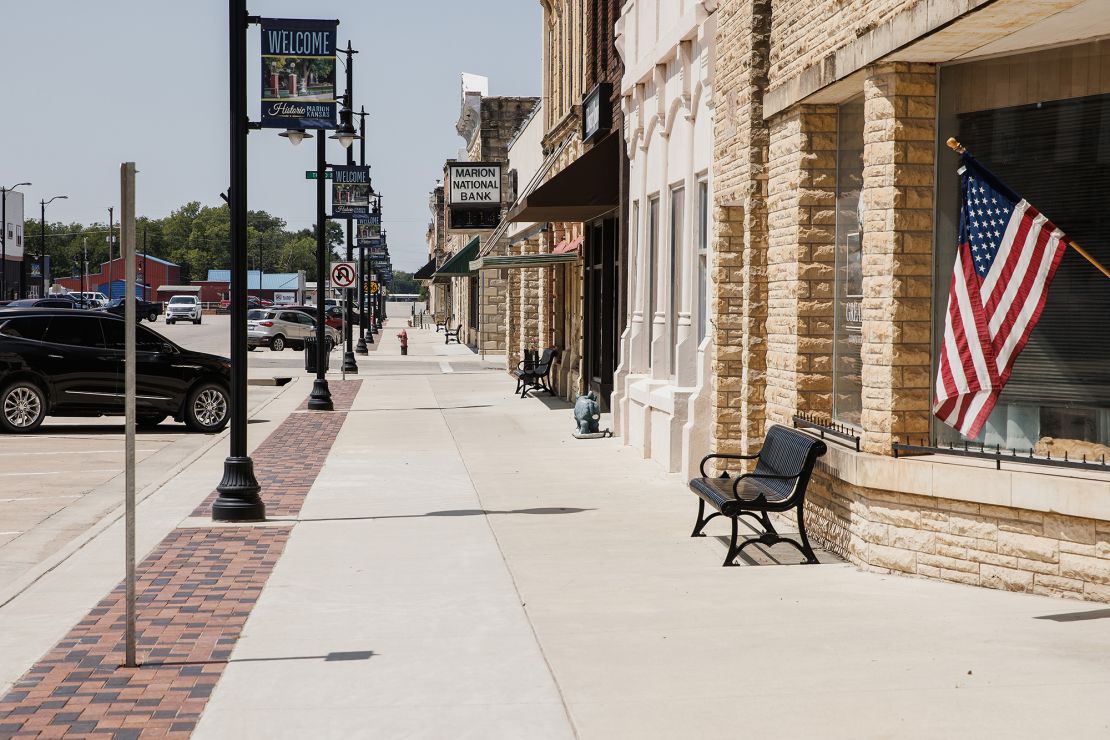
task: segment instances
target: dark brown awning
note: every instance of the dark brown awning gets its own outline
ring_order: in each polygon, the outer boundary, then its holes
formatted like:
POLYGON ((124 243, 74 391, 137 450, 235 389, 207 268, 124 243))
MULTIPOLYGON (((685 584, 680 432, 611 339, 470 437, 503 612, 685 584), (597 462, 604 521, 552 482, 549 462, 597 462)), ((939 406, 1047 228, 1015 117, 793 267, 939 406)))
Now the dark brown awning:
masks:
POLYGON ((543 222, 556 221, 585 222, 619 207, 620 134, 613 133, 524 198, 508 215, 507 220, 517 222, 543 222))
POLYGON ((423 280, 431 280, 434 274, 436 266, 435 263, 435 259, 434 257, 414 274, 413 278, 418 281, 423 280))

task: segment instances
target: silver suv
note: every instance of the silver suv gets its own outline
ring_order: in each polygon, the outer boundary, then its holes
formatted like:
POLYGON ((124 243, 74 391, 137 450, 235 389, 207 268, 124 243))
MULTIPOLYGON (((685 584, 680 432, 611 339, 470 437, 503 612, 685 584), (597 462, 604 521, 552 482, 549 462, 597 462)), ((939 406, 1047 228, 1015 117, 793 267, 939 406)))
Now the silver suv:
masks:
POLYGON ((177 321, 190 321, 197 325, 202 324, 202 309, 200 301, 196 296, 182 295, 172 296, 166 307, 166 324, 173 324, 177 321))
MULTIPOLYGON (((287 346, 296 349, 303 349, 306 339, 315 336, 315 321, 313 317, 301 311, 295 310, 273 309, 263 312, 255 317, 248 317, 247 327, 248 349, 253 349, 260 346, 267 346, 273 351, 282 351, 287 346)), ((340 333, 332 327, 326 325, 326 347, 329 352, 340 342, 340 333)))

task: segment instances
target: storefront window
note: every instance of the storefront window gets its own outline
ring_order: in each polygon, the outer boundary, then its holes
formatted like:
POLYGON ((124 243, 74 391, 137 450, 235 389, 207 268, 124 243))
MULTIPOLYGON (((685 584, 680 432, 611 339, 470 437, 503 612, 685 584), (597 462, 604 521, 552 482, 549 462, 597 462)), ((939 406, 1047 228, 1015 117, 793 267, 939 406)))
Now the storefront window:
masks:
MULTIPOLYGON (((983 164, 1103 264, 1110 263, 1110 210, 1110 79, 1093 75, 1065 91, 1058 86, 1058 70, 1077 56, 1095 67, 1110 65, 1110 45, 1100 42, 944 68, 941 77, 939 141, 955 135, 983 164), (1007 85, 990 84, 993 79, 1007 79, 1007 85)), ((988 445, 1062 455, 1097 457, 1110 451, 1110 328, 1105 319, 1110 313, 1110 281, 1070 249, 1060 263, 1041 317, 978 440, 988 445)), ((942 326, 955 255, 959 214, 957 158, 941 143, 938 149, 938 195, 933 326, 942 326)), ((961 440, 954 430, 935 420, 935 429, 940 439, 961 440)))
POLYGON ((834 374, 833 415, 839 422, 856 425, 860 424, 862 401, 861 367, 862 325, 862 269, 861 190, 863 178, 863 99, 861 95, 839 106, 836 193, 836 245, 834 353, 834 374))
POLYGON ((708 280, 709 200, 708 182, 702 179, 698 184, 698 312, 697 316, 699 343, 706 338, 708 322, 707 306, 708 280))
POLYGON ((669 305, 667 320, 669 333, 668 354, 670 375, 675 375, 677 367, 677 332, 681 293, 681 267, 684 227, 685 188, 675 188, 671 193, 669 279, 668 291, 669 305))

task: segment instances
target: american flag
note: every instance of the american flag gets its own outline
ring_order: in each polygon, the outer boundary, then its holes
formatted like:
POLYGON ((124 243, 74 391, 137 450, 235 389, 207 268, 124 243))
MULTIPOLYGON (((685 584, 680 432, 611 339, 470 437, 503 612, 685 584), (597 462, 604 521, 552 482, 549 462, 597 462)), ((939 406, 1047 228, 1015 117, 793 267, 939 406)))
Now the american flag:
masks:
POLYGON ((1019 197, 967 153, 960 169, 962 193, 959 244, 951 282, 933 406, 933 414, 968 438, 977 437, 994 407, 1018 357, 1041 315, 1050 285, 1068 242, 1067 236, 1025 200, 1019 197))

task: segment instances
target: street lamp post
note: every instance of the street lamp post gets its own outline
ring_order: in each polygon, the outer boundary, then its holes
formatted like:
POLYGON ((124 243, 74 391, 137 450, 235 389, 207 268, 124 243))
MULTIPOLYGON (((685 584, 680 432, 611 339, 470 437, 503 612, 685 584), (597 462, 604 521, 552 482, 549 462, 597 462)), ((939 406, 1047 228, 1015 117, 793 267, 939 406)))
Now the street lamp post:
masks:
MULTIPOLYGON (((368 345, 375 342, 371 333, 368 343, 366 335, 367 315, 369 301, 367 287, 367 273, 366 264, 367 258, 366 247, 359 245, 358 303, 359 307, 359 338, 354 352, 363 355, 368 354, 368 345)), ((360 166, 366 167, 366 143, 365 126, 366 112, 363 105, 357 115, 360 117, 359 131, 360 141, 360 166)), ((377 200, 380 204, 380 195, 377 200)))
POLYGON ((318 411, 332 411, 334 407, 326 374, 327 350, 326 343, 326 309, 324 297, 324 288, 327 269, 325 259, 328 248, 326 244, 326 140, 322 130, 317 134, 316 223, 317 242, 316 247, 316 376, 308 402, 308 409, 318 411))
POLYGON ((22 182, 7 188, 0 187, 0 231, 0 287, 0 299, 6 299, 8 292, 6 278, 6 253, 7 227, 6 204, 7 193, 14 191, 21 186, 31 186, 31 182, 22 182))
MULTIPOLYGON (((341 124, 333 138, 349 137, 352 143, 358 136, 353 127, 353 55, 359 52, 353 50, 349 40, 347 48, 339 51, 346 55, 344 108, 340 112, 341 124)), ((353 349, 353 306, 354 292, 349 288, 345 288, 344 344, 345 348, 343 355, 342 368, 344 373, 358 373, 358 368, 353 349)), ((353 258, 353 219, 349 216, 346 220, 346 260, 350 262, 353 258)), ((354 154, 349 144, 346 144, 346 164, 350 166, 354 165, 354 154)))
POLYGON ((230 216, 231 266, 230 302, 231 324, 230 451, 224 463, 223 477, 217 488, 218 496, 212 507, 212 518, 217 521, 256 521, 265 519, 265 507, 259 495, 260 487, 254 474, 253 463, 247 449, 247 301, 246 257, 247 217, 247 137, 249 128, 246 69, 247 59, 246 36, 248 24, 254 19, 247 17, 246 0, 229 0, 229 106, 230 182, 228 201, 230 216))
POLYGON ((40 285, 40 298, 45 297, 46 293, 45 276, 46 271, 45 258, 45 207, 55 200, 62 199, 68 199, 68 196, 63 195, 55 196, 48 200, 42 199, 40 202, 41 207, 40 216, 40 251, 39 255, 40 285))
POLYGON ((108 251, 108 271, 107 296, 110 302, 112 298, 113 269, 114 249, 114 207, 108 207, 109 215, 110 229, 108 239, 109 248, 108 251))

